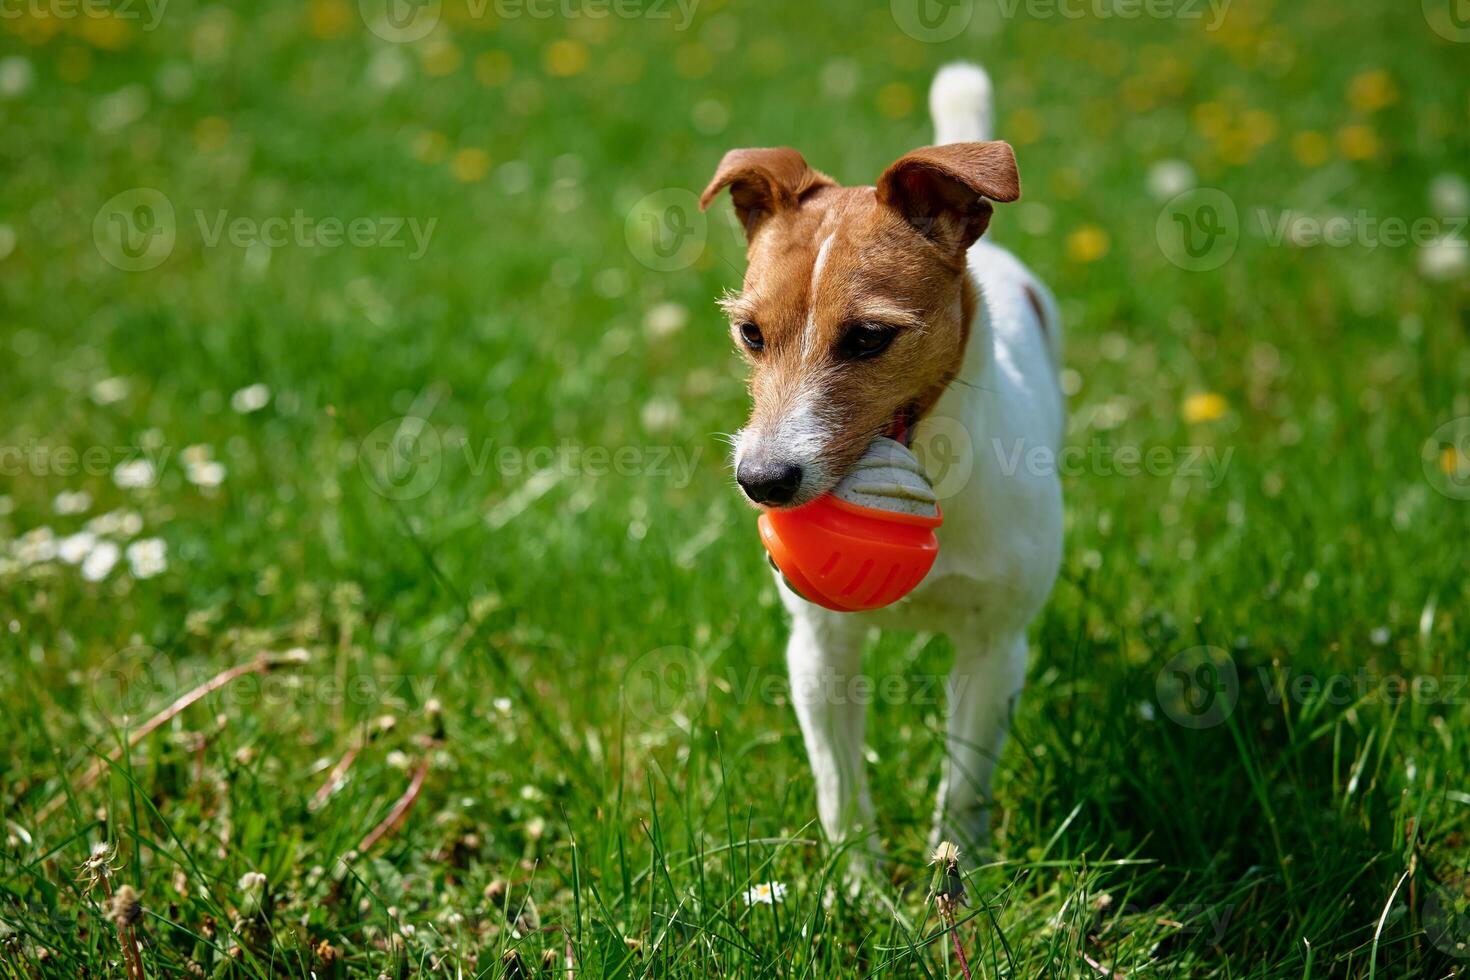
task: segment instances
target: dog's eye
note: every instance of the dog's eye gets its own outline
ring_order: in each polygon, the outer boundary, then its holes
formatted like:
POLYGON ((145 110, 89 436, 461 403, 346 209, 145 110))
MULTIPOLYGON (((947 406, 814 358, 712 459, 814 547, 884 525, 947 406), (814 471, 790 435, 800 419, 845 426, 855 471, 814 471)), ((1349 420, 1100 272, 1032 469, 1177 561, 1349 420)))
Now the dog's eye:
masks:
POLYGON ((845 330, 838 344, 838 352, 842 357, 850 359, 859 359, 876 357, 888 348, 897 333, 896 329, 886 324, 870 323, 853 324, 845 330))
POLYGON ((743 323, 737 328, 742 342, 749 350, 758 352, 762 350, 764 346, 763 336, 758 326, 748 321, 743 323))

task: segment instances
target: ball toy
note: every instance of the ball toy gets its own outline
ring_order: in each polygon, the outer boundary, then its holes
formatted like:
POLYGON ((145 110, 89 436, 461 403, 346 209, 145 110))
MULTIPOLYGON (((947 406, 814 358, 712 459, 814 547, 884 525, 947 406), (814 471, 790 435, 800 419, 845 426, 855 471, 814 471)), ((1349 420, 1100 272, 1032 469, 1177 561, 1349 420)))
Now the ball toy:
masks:
POLYGON ((847 612, 876 609, 896 602, 917 587, 933 566, 939 550, 934 530, 943 523, 935 492, 916 457, 898 441, 879 436, 831 492, 795 509, 763 511, 758 520, 759 533, 773 563, 796 592, 812 602, 832 610, 847 612))

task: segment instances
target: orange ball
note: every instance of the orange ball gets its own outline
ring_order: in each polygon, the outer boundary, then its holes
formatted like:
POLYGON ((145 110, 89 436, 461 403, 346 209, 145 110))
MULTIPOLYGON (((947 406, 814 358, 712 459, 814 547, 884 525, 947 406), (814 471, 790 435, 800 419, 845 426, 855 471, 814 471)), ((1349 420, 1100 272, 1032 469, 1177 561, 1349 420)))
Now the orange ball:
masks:
POLYGON ((850 612, 880 608, 902 599, 921 583, 937 559, 938 543, 934 530, 943 522, 936 503, 934 516, 899 512, 860 505, 829 494, 793 510, 765 510, 757 520, 761 538, 774 563, 797 593, 812 602, 835 611, 850 612))

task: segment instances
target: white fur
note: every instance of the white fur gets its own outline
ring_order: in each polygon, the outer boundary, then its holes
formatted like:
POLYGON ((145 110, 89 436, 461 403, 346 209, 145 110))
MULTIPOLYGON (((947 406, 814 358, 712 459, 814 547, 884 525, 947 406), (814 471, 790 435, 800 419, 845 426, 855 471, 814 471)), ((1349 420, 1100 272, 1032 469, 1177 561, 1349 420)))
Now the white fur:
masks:
POLYGON ((930 90, 929 100, 931 115, 936 128, 935 145, 989 140, 994 129, 992 85, 986 72, 976 64, 957 62, 943 67, 936 76, 930 90))
POLYGON ((835 232, 828 234, 820 246, 813 267, 808 295, 810 308, 802 339, 801 349, 803 360, 808 356, 812 337, 816 334, 817 328, 815 318, 817 290, 835 237, 835 232))
MULTIPOLYGON (((1040 323, 1028 289, 1046 312, 1055 308, 1049 293, 1012 254, 983 240, 971 249, 967 263, 981 293, 961 373, 918 428, 915 442, 921 445, 932 430, 967 433, 972 447, 970 477, 942 502, 944 517, 937 563, 917 591, 897 604, 871 613, 837 614, 807 602, 778 582, 794 623, 786 654, 798 717, 815 776, 819 816, 828 838, 876 845, 862 755, 865 706, 850 699, 826 697, 820 679, 841 683, 861 671, 861 649, 870 626, 944 632, 954 641, 955 659, 949 682, 947 756, 938 800, 934 836, 982 848, 988 836, 991 779, 1024 678, 1027 656, 1026 631, 1050 594, 1062 557, 1063 512, 1060 482, 1054 467, 1030 465, 1032 449, 1060 450, 1065 408, 1056 375, 1057 322, 1040 323)), ((931 96, 941 143, 960 132, 966 119, 965 139, 981 136, 990 116, 988 79, 974 66, 950 66, 940 73, 931 96), (965 101, 979 93, 987 95, 982 107, 965 101)))

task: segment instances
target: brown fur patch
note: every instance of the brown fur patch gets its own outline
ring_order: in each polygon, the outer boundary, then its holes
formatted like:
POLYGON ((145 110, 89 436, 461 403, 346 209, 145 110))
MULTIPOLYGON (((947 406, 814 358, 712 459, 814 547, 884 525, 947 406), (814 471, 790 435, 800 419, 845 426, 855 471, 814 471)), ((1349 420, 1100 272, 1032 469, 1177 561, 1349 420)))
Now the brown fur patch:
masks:
POLYGON ((1030 285, 1024 285, 1024 291, 1025 297, 1035 313, 1043 335, 1046 339, 1049 350, 1052 344, 1051 329, 1045 309, 1040 298, 1030 285))

